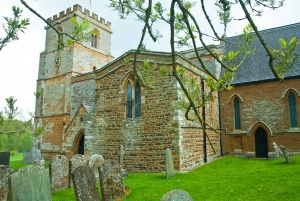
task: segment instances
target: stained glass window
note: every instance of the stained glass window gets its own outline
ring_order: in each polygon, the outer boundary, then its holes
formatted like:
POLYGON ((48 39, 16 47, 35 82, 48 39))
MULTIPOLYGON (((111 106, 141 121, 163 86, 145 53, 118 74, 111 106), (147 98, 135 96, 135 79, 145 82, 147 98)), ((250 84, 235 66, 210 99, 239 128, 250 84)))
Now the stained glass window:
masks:
POLYGON ((234 111, 235 125, 235 129, 241 129, 240 113, 240 107, 239 100, 240 99, 236 98, 234 100, 234 111))
POLYGON ((296 102, 295 95, 293 93, 289 93, 288 99, 289 103, 289 107, 290 119, 290 126, 293 127, 298 127, 297 119, 296 106, 296 102))

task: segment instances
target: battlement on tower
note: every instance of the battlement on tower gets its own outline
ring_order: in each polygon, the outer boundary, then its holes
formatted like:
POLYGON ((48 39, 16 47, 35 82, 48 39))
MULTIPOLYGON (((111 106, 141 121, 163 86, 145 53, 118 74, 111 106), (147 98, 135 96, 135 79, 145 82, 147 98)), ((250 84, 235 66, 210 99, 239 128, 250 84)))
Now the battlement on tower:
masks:
POLYGON ((67 9, 62 11, 58 14, 53 15, 53 17, 48 18, 47 21, 49 22, 53 22, 57 21, 70 14, 77 11, 82 13, 90 18, 91 18, 108 27, 109 28, 111 27, 111 23, 109 21, 105 21, 105 19, 101 17, 98 17, 98 15, 94 13, 91 14, 89 10, 87 9, 82 10, 82 6, 81 6, 77 4, 73 6, 73 7, 74 8, 70 7, 67 9))

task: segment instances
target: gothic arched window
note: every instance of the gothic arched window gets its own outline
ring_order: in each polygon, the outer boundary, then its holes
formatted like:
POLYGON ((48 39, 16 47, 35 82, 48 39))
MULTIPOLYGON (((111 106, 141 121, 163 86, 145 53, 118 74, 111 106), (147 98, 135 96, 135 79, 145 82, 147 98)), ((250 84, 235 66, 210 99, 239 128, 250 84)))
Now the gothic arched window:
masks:
POLYGON ((139 83, 136 79, 134 83, 133 80, 129 80, 127 83, 126 90, 126 118, 134 118, 141 117, 141 88, 139 83))
POLYGON ((238 98, 235 98, 234 101, 234 113, 235 125, 235 129, 241 129, 241 125, 240 112, 240 102, 238 98))
POLYGON ((290 125, 293 129, 293 127, 298 127, 297 119, 296 100, 295 96, 291 91, 288 96, 289 108, 290 121, 290 125))

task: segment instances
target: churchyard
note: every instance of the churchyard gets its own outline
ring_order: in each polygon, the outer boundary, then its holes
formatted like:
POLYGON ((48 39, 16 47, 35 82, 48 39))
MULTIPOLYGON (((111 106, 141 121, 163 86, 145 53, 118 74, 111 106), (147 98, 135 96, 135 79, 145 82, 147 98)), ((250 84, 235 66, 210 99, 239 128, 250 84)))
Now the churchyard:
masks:
MULTIPOLYGON (((79 163, 71 162, 70 171, 76 172, 70 177, 67 176, 69 170, 67 165, 69 161, 66 158, 58 156, 52 160, 52 165, 45 161, 45 167, 35 166, 27 164, 23 166, 30 166, 34 169, 33 173, 27 173, 27 180, 14 184, 16 189, 25 189, 34 178, 45 178, 41 181, 46 181, 49 174, 49 167, 53 169, 59 169, 59 172, 51 172, 57 176, 50 176, 49 182, 45 184, 35 183, 37 191, 36 194, 45 196, 47 193, 40 189, 46 188, 49 196, 54 201, 63 201, 68 200, 72 201, 79 200, 78 196, 91 196, 98 197, 91 200, 102 200, 101 192, 106 192, 101 189, 101 185, 104 186, 108 183, 116 182, 125 186, 113 186, 115 194, 126 193, 126 197, 122 200, 161 200, 164 195, 168 192, 177 189, 182 189, 192 197, 194 201, 201 200, 295 200, 299 199, 298 191, 300 176, 300 156, 291 156, 292 163, 288 164, 284 158, 280 158, 269 160, 246 159, 233 156, 226 156, 186 173, 175 172, 174 175, 167 172, 157 173, 128 173, 128 176, 120 177, 122 173, 121 169, 117 170, 112 167, 120 167, 116 161, 109 160, 103 168, 109 170, 109 172, 101 176, 96 169, 88 165, 84 157, 76 156, 73 160, 80 161, 79 163), (105 175, 119 175, 117 178, 105 177, 105 175), (80 188, 84 192, 80 195, 76 189, 80 188), (126 185, 126 192, 122 192, 126 185), (81 168, 75 168, 78 164, 81 168), (53 165, 55 160, 56 167, 53 165), (90 185, 94 183, 98 185, 90 185)), ((10 167, 19 174, 22 169, 22 153, 11 156, 10 167)), ((101 156, 89 163, 97 166, 103 162, 101 156)), ((86 197, 81 200, 90 200, 86 197)), ((43 200, 47 199, 43 196, 43 200)))

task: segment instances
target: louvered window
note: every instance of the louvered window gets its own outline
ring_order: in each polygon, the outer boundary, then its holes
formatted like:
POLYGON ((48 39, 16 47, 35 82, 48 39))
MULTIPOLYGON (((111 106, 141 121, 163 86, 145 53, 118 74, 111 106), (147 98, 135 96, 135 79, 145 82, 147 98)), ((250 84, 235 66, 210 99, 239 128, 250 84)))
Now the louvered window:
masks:
POLYGON ((290 121, 290 126, 293 127, 298 127, 297 119, 296 106, 296 102, 295 95, 293 93, 289 93, 288 99, 289 103, 289 107, 290 121))
POLYGON ((240 102, 238 98, 235 98, 234 101, 234 111, 235 125, 235 129, 241 129, 240 113, 240 102))

